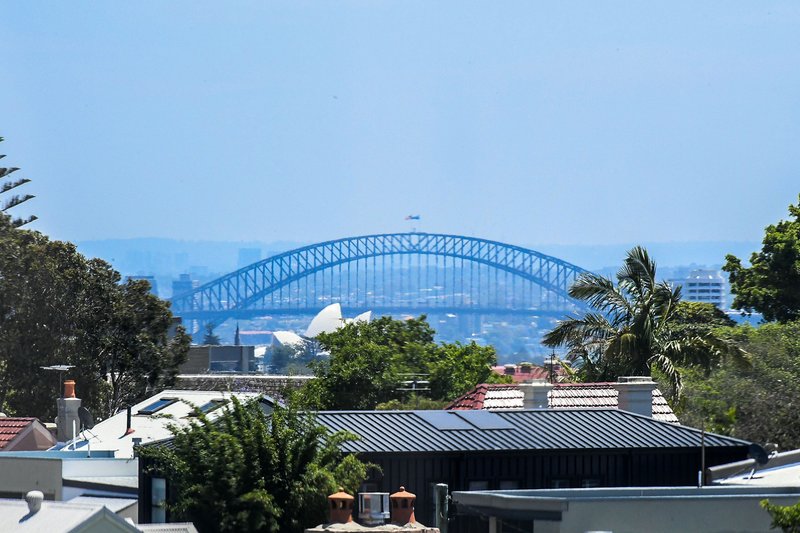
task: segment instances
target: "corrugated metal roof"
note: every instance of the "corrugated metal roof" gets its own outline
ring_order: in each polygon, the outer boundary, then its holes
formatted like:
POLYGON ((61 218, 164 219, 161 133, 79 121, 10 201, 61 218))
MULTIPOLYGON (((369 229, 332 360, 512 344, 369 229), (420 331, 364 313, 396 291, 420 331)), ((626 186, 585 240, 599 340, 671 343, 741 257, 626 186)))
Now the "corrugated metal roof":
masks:
MULTIPOLYGON (((342 449, 349 452, 390 453, 395 452, 429 452, 544 450, 654 448, 700 447, 700 430, 656 420, 617 409, 543 409, 539 410, 499 411, 493 413, 507 422, 512 429, 480 429, 440 430, 413 411, 330 411, 317 413, 317 420, 332 431, 347 430, 360 436, 361 440, 344 444, 342 449)), ((704 441, 707 447, 743 446, 750 444, 738 439, 707 433, 704 441)))
POLYGON ((69 503, 83 504, 87 505, 104 506, 113 512, 117 513, 137 504, 138 500, 133 498, 123 498, 103 496, 82 496, 84 495, 70 499, 69 503))
POLYGON ((137 528, 124 520, 102 505, 65 502, 43 501, 38 512, 31 514, 27 503, 23 500, 0 499, 0 531, 7 532, 29 532, 33 533, 48 532, 84 531, 87 525, 91 525, 92 531, 138 532, 137 528))
POLYGON ((142 532, 157 533, 197 533, 197 530, 193 523, 164 523, 160 524, 137 524, 137 528, 142 532))

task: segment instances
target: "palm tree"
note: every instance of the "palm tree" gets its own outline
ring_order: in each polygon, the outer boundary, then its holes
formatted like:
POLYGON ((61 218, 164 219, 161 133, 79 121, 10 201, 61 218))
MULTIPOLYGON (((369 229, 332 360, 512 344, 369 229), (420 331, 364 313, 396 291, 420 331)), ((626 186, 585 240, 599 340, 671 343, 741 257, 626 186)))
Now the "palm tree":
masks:
POLYGON ((656 282, 656 265, 644 248, 636 247, 627 252, 623 267, 618 272, 616 285, 608 278, 590 273, 583 273, 569 289, 570 296, 588 303, 595 310, 579 318, 568 317, 543 337, 543 344, 550 347, 566 347, 568 360, 578 367, 578 376, 586 381, 610 381, 626 375, 650 375, 653 369, 657 369, 670 381, 675 398, 681 393, 681 379, 678 364, 699 364, 707 368, 721 357, 733 354, 741 361, 746 354, 734 345, 716 336, 710 328, 689 330, 675 327, 681 295, 680 287, 673 288, 665 282, 656 282))

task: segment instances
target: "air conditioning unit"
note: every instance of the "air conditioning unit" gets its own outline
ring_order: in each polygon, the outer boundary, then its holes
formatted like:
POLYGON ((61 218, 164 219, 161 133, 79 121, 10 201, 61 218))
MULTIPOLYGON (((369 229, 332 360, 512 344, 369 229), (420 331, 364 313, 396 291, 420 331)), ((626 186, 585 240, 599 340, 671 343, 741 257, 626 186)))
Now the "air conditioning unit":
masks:
POLYGON ((390 513, 389 492, 363 492, 358 494, 359 506, 359 519, 362 524, 370 526, 385 524, 390 517, 390 513))

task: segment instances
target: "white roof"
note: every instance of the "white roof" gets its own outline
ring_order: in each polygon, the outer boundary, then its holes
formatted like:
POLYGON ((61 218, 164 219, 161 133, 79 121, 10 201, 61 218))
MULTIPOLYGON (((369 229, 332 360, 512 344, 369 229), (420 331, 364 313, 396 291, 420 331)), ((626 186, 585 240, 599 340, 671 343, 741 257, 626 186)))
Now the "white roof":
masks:
POLYGON ((1 499, 0 504, 0 532, 42 532, 55 533, 77 531, 117 532, 129 532, 134 533, 138 531, 136 527, 128 523, 101 504, 43 501, 39 511, 29 516, 29 508, 27 502, 21 499, 1 499))
POLYGON ((274 331, 273 336, 274 344, 284 346, 291 346, 300 345, 304 343, 304 339, 295 333, 290 331, 274 331))
POLYGON ((86 496, 82 495, 68 500, 70 503, 79 504, 97 505, 106 507, 113 512, 117 513, 137 504, 138 500, 134 498, 121 498, 97 496, 86 496))
POLYGON ((162 523, 158 524, 137 524, 138 529, 143 532, 164 533, 196 533, 198 531, 192 523, 162 523))
POLYGON ((321 333, 331 333, 335 331, 343 324, 343 319, 341 306, 338 302, 327 306, 323 309, 313 318, 306 331, 305 336, 309 338, 314 338, 321 333))
POLYGON ((800 487, 800 450, 791 450, 769 456, 767 463, 763 465, 758 465, 752 460, 747 460, 720 466, 727 466, 734 472, 723 478, 714 480, 714 484, 727 485, 746 485, 772 487, 800 487))
POLYGON ((362 313, 351 319, 345 319, 344 322, 348 324, 361 322, 368 323, 372 320, 372 311, 367 311, 362 313))
MULTIPOLYGON (((258 393, 176 390, 168 390, 159 393, 133 406, 131 410, 131 432, 126 433, 127 427, 127 411, 123 410, 96 425, 90 430, 83 431, 75 440, 74 444, 76 449, 106 450, 113 451, 116 458, 133 458, 133 438, 140 439, 140 445, 169 438, 173 435, 168 426, 173 425, 186 426, 193 418, 194 406, 199 407, 213 400, 225 400, 235 396, 242 401, 259 397, 258 393), (177 400, 150 414, 139 413, 158 401, 172 399, 177 400)), ((206 415, 212 418, 225 411, 223 407, 206 415)), ((70 442, 62 449, 71 449, 74 442, 70 442)))

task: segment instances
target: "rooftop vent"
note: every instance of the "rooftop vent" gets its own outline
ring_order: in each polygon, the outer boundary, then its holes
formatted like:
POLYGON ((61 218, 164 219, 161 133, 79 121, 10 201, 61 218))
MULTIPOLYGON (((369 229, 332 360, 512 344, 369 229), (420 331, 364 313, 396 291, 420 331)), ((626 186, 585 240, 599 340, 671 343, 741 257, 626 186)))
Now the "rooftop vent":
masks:
POLYGON ((41 508, 44 497, 43 493, 40 491, 31 491, 26 494, 25 499, 28 505, 30 515, 38 512, 41 508))
POLYGON ((391 520, 393 524, 401 526, 411 523, 415 523, 416 519, 414 515, 414 510, 416 495, 406 491, 405 487, 401 486, 398 492, 391 494, 390 498, 391 502, 391 520))
POLYGON ((352 522, 352 515, 354 500, 353 496, 345 492, 343 487, 339 487, 339 491, 328 496, 329 506, 329 523, 347 523, 352 522))

